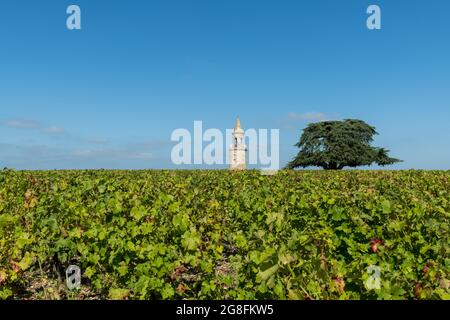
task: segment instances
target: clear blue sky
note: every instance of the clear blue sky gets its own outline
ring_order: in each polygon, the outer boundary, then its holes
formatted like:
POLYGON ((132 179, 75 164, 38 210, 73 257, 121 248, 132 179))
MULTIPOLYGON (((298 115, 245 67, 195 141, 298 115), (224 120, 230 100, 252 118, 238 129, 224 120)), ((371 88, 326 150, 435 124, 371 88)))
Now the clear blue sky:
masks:
POLYGON ((279 128, 281 137, 281 165, 285 164, 298 152, 293 145, 309 121, 324 119, 359 118, 376 127, 379 133, 374 144, 391 150, 391 155, 405 161, 390 168, 450 169, 450 0, 373 1, 353 0, 306 1, 294 0, 193 0, 111 1, 101 0, 43 1, 3 0, 0 6, 0 165, 20 169, 87 168, 173 168, 170 159, 170 133, 177 128, 192 128, 194 120, 202 120, 207 128, 231 129, 238 114, 245 128, 279 128), (382 8, 382 31, 369 31, 366 27, 366 7, 375 3, 382 8), (71 4, 80 5, 82 12, 82 31, 66 30, 66 7, 71 4))

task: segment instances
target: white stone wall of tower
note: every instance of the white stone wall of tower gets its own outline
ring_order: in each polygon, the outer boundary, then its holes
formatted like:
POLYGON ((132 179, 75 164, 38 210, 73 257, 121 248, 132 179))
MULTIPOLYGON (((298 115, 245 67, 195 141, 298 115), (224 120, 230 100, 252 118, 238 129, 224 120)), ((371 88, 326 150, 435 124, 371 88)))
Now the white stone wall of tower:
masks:
POLYGON ((246 151, 247 149, 244 142, 244 130, 240 126, 240 120, 236 120, 236 125, 232 133, 232 144, 230 148, 230 170, 242 170, 246 168, 246 151))

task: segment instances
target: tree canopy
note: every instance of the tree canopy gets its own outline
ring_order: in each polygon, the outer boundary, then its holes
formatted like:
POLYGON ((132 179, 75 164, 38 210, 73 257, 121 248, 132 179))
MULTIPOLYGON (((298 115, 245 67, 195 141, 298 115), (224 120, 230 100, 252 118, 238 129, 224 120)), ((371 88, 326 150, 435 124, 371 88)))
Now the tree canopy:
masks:
POLYGON ((340 121, 327 121, 309 124, 305 129, 299 141, 296 145, 300 150, 296 157, 288 163, 287 168, 293 169, 293 168, 314 166, 321 167, 327 170, 339 170, 348 167, 367 166, 375 163, 382 166, 400 162, 401 160, 389 157, 387 149, 371 146, 374 135, 378 134, 375 128, 361 120, 353 119, 348 119, 340 121))

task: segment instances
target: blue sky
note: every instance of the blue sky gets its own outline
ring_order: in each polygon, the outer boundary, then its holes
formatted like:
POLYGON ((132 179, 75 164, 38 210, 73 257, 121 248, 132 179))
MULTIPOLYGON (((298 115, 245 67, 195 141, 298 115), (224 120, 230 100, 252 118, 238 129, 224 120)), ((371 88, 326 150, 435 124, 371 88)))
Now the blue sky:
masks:
POLYGON ((325 119, 359 118, 376 127, 379 133, 374 144, 391 150, 391 155, 405 161, 389 168, 450 169, 450 2, 445 0, 375 1, 351 0, 334 1, 266 0, 177 0, 127 1, 75 0, 4 1, 0 5, 0 165, 20 169, 113 168, 173 168, 169 155, 174 143, 170 141, 171 132, 177 128, 193 129, 193 120, 203 120, 205 128, 231 129, 238 114, 245 128, 280 128, 280 154, 282 166, 296 154, 295 144, 307 122, 325 119), (71 4, 80 5, 82 12, 82 30, 70 31, 66 28, 66 7, 71 4), (382 12, 382 30, 371 31, 366 28, 366 9, 371 4, 380 5, 382 12))

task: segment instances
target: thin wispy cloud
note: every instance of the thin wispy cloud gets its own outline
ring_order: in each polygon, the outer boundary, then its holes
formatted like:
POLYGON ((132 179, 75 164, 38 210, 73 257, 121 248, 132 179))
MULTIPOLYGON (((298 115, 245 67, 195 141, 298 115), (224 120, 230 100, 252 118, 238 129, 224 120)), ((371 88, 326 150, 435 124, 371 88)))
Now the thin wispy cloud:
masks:
POLYGON ((84 142, 92 144, 107 144, 109 142, 108 139, 95 137, 93 138, 84 138, 82 139, 83 141, 84 142))
POLYGON ((337 115, 332 115, 322 112, 307 112, 303 113, 289 112, 286 117, 281 120, 281 126, 286 129, 291 130, 296 130, 301 126, 305 124, 317 122, 333 120, 337 119, 337 115))
POLYGON ((309 112, 298 114, 300 113, 290 112, 288 115, 288 119, 294 121, 295 121, 317 122, 331 120, 332 118, 331 116, 321 112, 309 112))
POLYGON ((158 167, 170 165, 170 160, 167 156, 168 153, 166 148, 171 146, 169 141, 163 146, 158 139, 153 142, 149 141, 125 143, 109 147, 88 145, 84 146, 62 146, 58 144, 29 142, 18 144, 0 143, 0 157, 2 161, 1 165, 4 166, 19 169, 71 169, 75 168, 84 169, 107 168, 145 168, 158 166, 158 167))
POLYGON ((64 128, 60 127, 59 127, 51 126, 53 127, 49 127, 41 129, 41 132, 45 134, 56 135, 57 135, 65 133, 65 132, 64 128))
POLYGON ((26 129, 34 128, 38 128, 40 127, 40 123, 36 121, 32 120, 20 119, 12 119, 10 120, 2 121, 1 124, 7 127, 13 128, 26 129))
POLYGON ((109 148, 80 149, 73 150, 69 153, 71 157, 88 159, 102 159, 107 158, 111 160, 124 160, 128 159, 141 160, 151 160, 155 158, 154 154, 147 151, 135 150, 130 146, 121 146, 123 147, 109 148))
POLYGON ((50 127, 45 126, 40 122, 35 120, 25 119, 11 119, 5 120, 0 122, 0 124, 6 127, 18 129, 30 129, 39 131, 40 133, 54 135, 60 135, 65 133, 64 128, 56 126, 48 126, 50 127))
POLYGON ((130 156, 131 159, 135 159, 150 160, 154 158, 155 158, 153 154, 149 152, 140 152, 132 154, 130 156))
POLYGON ((97 163, 106 163, 109 161, 116 161, 120 162, 125 160, 144 161, 155 159, 154 153, 149 152, 159 149, 168 144, 157 140, 142 141, 138 142, 134 141, 120 145, 105 147, 111 143, 108 139, 100 137, 81 137, 70 133, 60 126, 48 126, 39 121, 28 119, 23 119, 17 118, 0 121, 0 125, 10 128, 19 129, 27 129, 35 138, 37 133, 46 136, 63 137, 67 147, 63 148, 40 144, 38 139, 29 144, 9 145, 4 145, 3 153, 2 157, 8 157, 18 163, 20 159, 26 159, 31 163, 38 161, 44 162, 50 159, 73 163, 77 161, 93 161, 97 163), (82 146, 77 148, 72 146, 77 144, 82 146))

